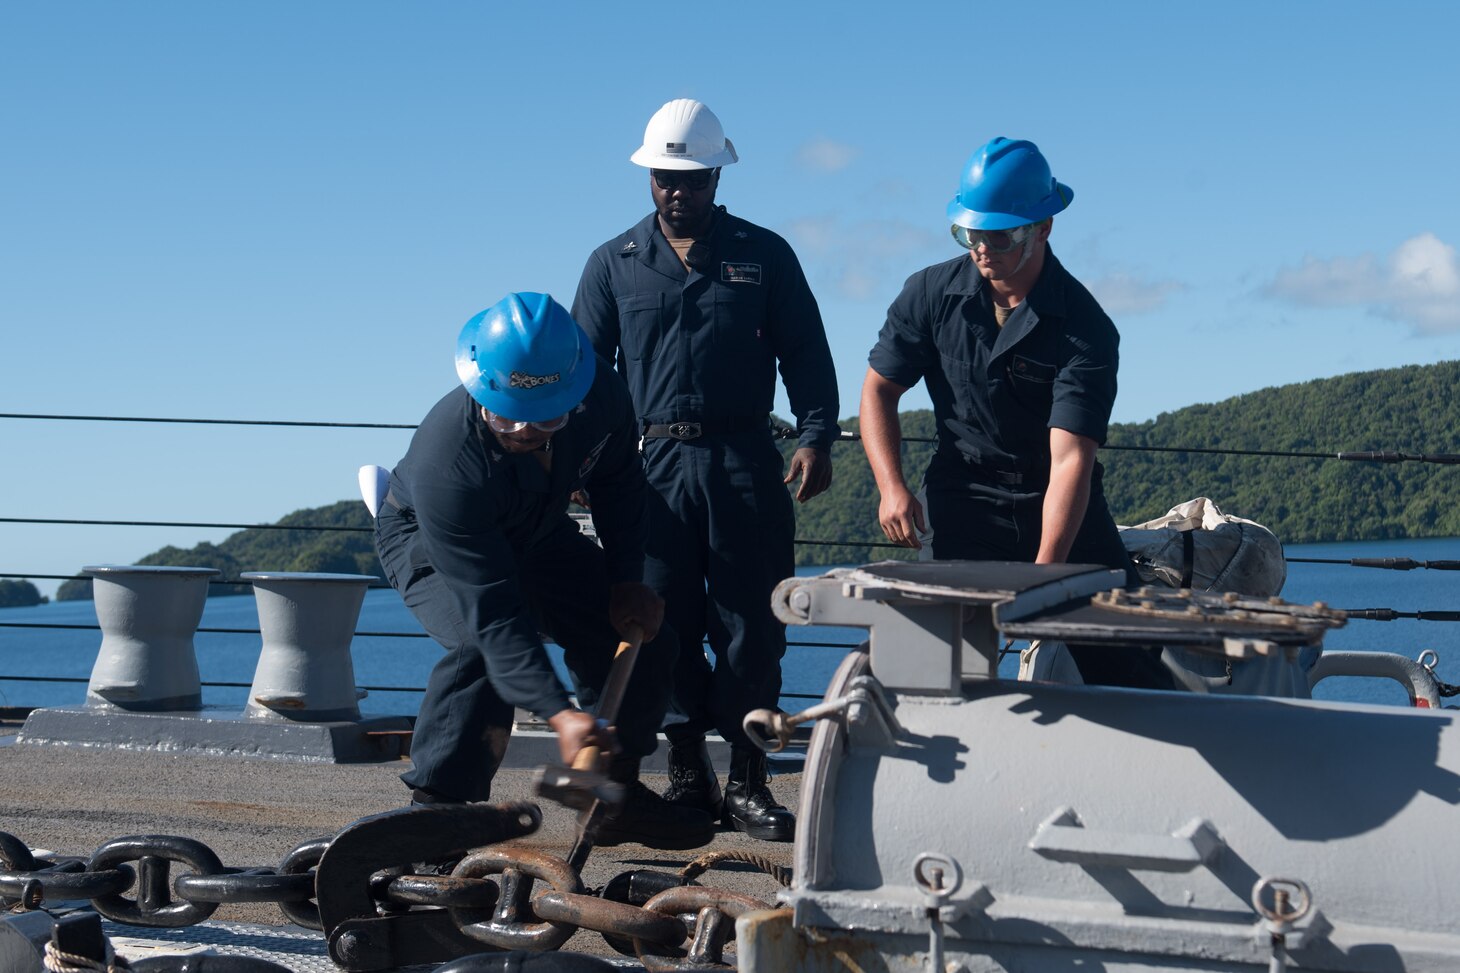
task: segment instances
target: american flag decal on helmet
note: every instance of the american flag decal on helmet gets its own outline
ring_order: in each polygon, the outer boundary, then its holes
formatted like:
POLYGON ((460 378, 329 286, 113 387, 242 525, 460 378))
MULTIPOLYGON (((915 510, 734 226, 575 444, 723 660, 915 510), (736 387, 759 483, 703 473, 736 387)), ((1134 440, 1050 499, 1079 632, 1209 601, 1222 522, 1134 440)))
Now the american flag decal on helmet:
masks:
POLYGON ((687 143, 681 142, 667 142, 665 148, 665 153, 672 155, 682 155, 687 153, 687 143))

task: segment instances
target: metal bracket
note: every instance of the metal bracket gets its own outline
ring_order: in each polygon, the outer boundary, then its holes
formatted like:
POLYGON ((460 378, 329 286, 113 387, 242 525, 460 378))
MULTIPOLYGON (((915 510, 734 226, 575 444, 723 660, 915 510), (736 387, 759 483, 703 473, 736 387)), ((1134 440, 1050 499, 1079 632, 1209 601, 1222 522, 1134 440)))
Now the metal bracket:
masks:
POLYGON ((837 570, 818 577, 787 579, 777 588, 771 603, 776 616, 785 623, 860 627, 867 629, 872 673, 889 689, 928 695, 958 695, 964 678, 995 679, 1002 642, 1000 618, 1028 618, 1092 596, 1121 582, 1124 575, 1103 567, 1084 565, 1041 565, 999 562, 916 562, 884 561, 849 570, 837 570))
POLYGON ((768 753, 780 752, 789 744, 796 727, 804 723, 843 714, 853 742, 859 745, 873 747, 891 747, 903 731, 890 702, 877 679, 869 676, 860 676, 851 680, 848 692, 793 714, 767 709, 752 710, 743 720, 743 728, 753 744, 768 753))
POLYGON ((1086 830, 1078 814, 1071 807, 1063 807, 1041 823, 1027 847, 1046 859, 1088 866, 1110 866, 1138 870, 1170 872, 1187 872, 1212 861, 1225 844, 1209 822, 1198 818, 1169 835, 1139 835, 1086 830))
POLYGON ((483 804, 435 805, 397 809, 361 819, 334 836, 315 870, 320 919, 328 942, 331 959, 347 971, 369 971, 440 962, 490 948, 459 931, 450 911, 445 909, 380 916, 370 890, 371 875, 391 866, 439 860, 485 845, 535 833, 541 822, 541 811, 536 804, 520 802, 497 805, 483 804))

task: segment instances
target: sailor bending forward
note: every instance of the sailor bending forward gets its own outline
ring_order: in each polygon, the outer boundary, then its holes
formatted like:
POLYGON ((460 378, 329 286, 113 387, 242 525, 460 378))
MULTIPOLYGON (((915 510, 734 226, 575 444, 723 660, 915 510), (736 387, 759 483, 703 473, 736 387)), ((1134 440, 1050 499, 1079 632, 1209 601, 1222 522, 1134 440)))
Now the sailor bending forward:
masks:
POLYGON ((596 357, 587 338, 565 309, 544 294, 514 293, 467 322, 460 336, 455 364, 463 386, 444 396, 419 425, 406 455, 391 473, 389 493, 376 519, 376 544, 385 572, 417 619, 446 652, 430 676, 412 744, 413 769, 402 776, 417 803, 485 801, 506 748, 516 706, 545 719, 556 733, 562 760, 569 764, 581 746, 610 744, 592 714, 620 638, 637 626, 647 637, 620 709, 616 735, 622 748, 611 764, 610 777, 628 785, 624 811, 602 825, 596 840, 601 846, 633 841, 668 850, 697 847, 713 839, 713 823, 705 812, 670 805, 638 782, 639 761, 656 746, 656 732, 666 709, 675 644, 667 628, 660 633, 664 604, 642 581, 646 529, 646 483, 639 456, 635 414, 622 379, 596 357), (566 513, 571 492, 590 489, 601 550, 566 513), (582 710, 574 706, 551 664, 538 632, 546 633, 563 648, 582 710))

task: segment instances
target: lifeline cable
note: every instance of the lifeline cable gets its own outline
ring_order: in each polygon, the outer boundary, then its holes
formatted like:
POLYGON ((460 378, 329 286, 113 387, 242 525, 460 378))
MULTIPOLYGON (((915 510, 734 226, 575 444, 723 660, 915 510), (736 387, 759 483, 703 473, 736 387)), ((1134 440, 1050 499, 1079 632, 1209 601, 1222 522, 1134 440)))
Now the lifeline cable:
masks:
MULTIPOLYGON (((1141 445, 1116 445, 1107 443, 1100 448, 1114 450, 1299 458, 1387 463, 1414 462, 1448 465, 1460 465, 1460 454, 1443 453, 1429 454, 1386 450, 1374 451, 1340 451, 1336 453, 1141 445)), ((0 419, 54 420, 257 426, 272 426, 306 428, 346 428, 414 430, 419 424, 277 420, 257 420, 156 417, 9 413, 0 413, 0 419)), ((773 438, 790 439, 795 437, 796 431, 787 425, 772 429, 773 438)), ((932 444, 938 441, 935 437, 901 436, 903 442, 932 444)), ((860 434, 849 430, 842 430, 837 441, 861 441, 860 434)))
POLYGON ((1451 560, 1418 561, 1405 557, 1336 559, 1285 557, 1288 563, 1304 563, 1337 564, 1357 567, 1407 571, 1419 568, 1435 570, 1460 570, 1460 561, 1451 560))
POLYGON ((65 420, 187 424, 340 428, 398 429, 416 429, 416 424, 273 420, 252 420, 146 417, 0 413, 0 418, 40 420, 65 420))

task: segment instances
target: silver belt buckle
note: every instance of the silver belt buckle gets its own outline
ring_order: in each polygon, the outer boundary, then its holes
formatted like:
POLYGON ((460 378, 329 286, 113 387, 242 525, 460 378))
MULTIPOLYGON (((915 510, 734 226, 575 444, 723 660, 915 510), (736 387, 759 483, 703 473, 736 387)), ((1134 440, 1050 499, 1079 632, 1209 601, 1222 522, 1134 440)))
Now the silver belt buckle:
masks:
POLYGON ((669 425, 668 431, 671 438, 682 441, 698 439, 702 434, 701 424, 697 422, 674 422, 669 425))

